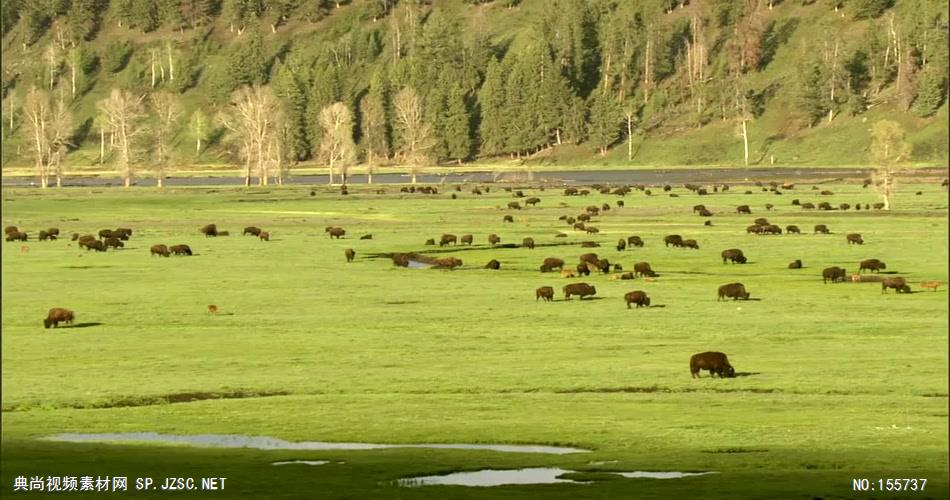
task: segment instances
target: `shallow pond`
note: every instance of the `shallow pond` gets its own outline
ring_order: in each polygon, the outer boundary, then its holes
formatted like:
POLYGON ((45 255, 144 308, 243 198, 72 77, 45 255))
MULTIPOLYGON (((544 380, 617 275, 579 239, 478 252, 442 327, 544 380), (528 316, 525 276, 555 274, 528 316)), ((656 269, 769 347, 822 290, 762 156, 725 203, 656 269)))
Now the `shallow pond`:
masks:
MULTIPOLYGON (((589 484, 591 481, 580 481, 559 477, 566 474, 581 472, 557 468, 523 468, 525 469, 502 470, 487 469, 478 471, 453 473, 442 475, 422 476, 397 480, 399 486, 413 487, 435 485, 444 485, 482 487, 521 484, 545 484, 562 483, 589 484)), ((630 478, 673 479, 717 473, 715 472, 679 472, 673 471, 663 472, 633 471, 631 472, 603 472, 603 474, 612 474, 630 478)))

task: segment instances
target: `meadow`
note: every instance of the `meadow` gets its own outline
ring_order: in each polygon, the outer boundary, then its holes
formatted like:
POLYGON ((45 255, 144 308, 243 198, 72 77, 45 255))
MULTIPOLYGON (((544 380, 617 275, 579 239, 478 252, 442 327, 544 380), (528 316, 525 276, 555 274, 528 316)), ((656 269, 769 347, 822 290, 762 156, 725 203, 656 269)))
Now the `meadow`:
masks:
MULTIPOLYGON (((227 476, 226 488, 214 495, 230 498, 944 498, 948 495, 948 192, 937 183, 902 184, 891 211, 805 211, 790 202, 875 203, 880 197, 858 184, 821 184, 836 194, 824 197, 803 182, 780 197, 750 184, 702 197, 676 185, 672 193, 564 196, 559 188, 524 188, 526 195, 542 198, 539 206, 517 211, 504 208, 514 197, 497 184, 484 197, 442 186, 438 195, 399 193, 395 186, 351 186, 348 197, 329 187, 122 189, 2 190, 3 223, 29 231, 30 241, 2 246, 2 491, 9 495, 16 476, 227 476), (170 434, 239 434, 299 441, 552 444, 591 449, 589 453, 554 455, 402 448, 368 451, 280 451, 54 442, 37 439, 63 432, 158 432, 170 434), (475 488, 452 486, 400 487, 398 478, 458 471, 542 466, 576 469, 591 483, 475 488), (635 262, 648 261, 660 276, 654 281, 613 281, 604 273, 570 280, 537 270, 544 257, 560 257, 570 265, 590 250, 631 271, 635 262), (879 283, 822 283, 821 269, 835 264, 856 273, 859 261, 871 258, 884 260, 889 274, 907 277, 914 294, 882 294, 879 283), (124 249, 102 253, 79 250, 68 235, 118 227, 134 228, 124 249), (739 377, 691 379, 688 357, 702 351, 725 351, 739 377), (384 254, 413 251, 462 258, 464 267, 454 270, 396 268, 384 254), (853 478, 926 478, 924 493, 852 491, 853 478), (600 234, 586 236, 557 219, 605 202, 613 207, 593 220, 600 234), (756 216, 803 228, 801 235, 756 236, 744 231, 756 216), (716 471, 711 475, 668 480, 618 478, 602 471, 716 471), (51 307, 67 307, 77 313, 75 328, 43 329, 42 320, 51 307), (582 281, 597 286, 595 299, 563 301, 562 285, 582 281), (754 300, 719 302, 717 286, 742 281, 754 300), (148 248, 155 243, 191 245, 192 257, 151 257, 148 248), (475 235, 472 247, 424 246, 444 233, 475 235), (653 299, 651 308, 627 309, 622 295, 642 289, 653 299), (662 237, 673 233, 698 240, 699 250, 667 248, 662 237), (513 244, 532 236, 537 248, 490 248, 490 232, 513 244), (750 261, 744 265, 722 264, 720 251, 740 247, 750 261), (55 242, 35 242, 37 231, 59 226, 64 236, 55 242), (645 247, 616 251, 616 240, 637 234, 645 247), (542 285, 556 288, 555 302, 535 301, 534 290, 542 285), (327 465, 272 467, 272 461, 329 460, 327 465), (246 225, 271 232, 269 243, 240 233, 246 225), (230 235, 206 239, 198 229, 211 222, 230 235), (691 211, 700 202, 714 212, 711 227, 691 211), (331 224, 348 230, 345 239, 330 239, 323 229, 331 224), (933 293, 917 286, 926 279, 945 283, 933 293), (847 245, 845 233, 862 233, 864 245, 847 245), (814 224, 828 224, 832 235, 811 234, 814 224), (734 213, 740 203, 752 206, 752 216, 734 213), (501 270, 482 269, 491 258, 501 262, 501 270), (355 262, 345 263, 345 248, 356 250, 355 262), (601 248, 580 248, 580 241, 598 241, 601 248), (804 269, 786 268, 800 258, 804 269)), ((134 491, 122 497, 162 497, 170 492, 134 491)))

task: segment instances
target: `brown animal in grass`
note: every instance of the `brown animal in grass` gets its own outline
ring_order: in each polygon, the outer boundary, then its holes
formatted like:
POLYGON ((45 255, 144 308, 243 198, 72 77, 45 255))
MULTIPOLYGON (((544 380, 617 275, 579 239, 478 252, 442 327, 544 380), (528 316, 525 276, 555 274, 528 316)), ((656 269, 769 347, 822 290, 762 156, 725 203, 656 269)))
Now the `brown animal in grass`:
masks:
POLYGON ((258 236, 261 241, 269 241, 270 236, 269 232, 263 231, 258 235, 258 236))
POLYGON ((591 216, 595 216, 599 214, 600 210, 597 206, 592 205, 585 208, 586 212, 590 214, 591 216))
POLYGON ((701 377, 700 370, 705 370, 709 371, 711 377, 717 375, 721 378, 731 378, 735 377, 735 371, 729 362, 726 355, 721 352, 705 352, 696 354, 690 357, 690 372, 692 378, 701 377))
POLYGON ((693 210, 694 213, 699 212, 705 211, 706 209, 705 205, 701 204, 697 204, 699 205, 694 205, 693 210))
POLYGON ((852 244, 856 244, 860 245, 864 243, 862 237, 859 233, 851 233, 846 235, 846 239, 849 245, 852 244))
POLYGON ((657 275, 651 268, 650 264, 647 262, 639 262, 634 265, 634 271, 637 276, 643 276, 656 277, 657 275))
POLYGON ((584 231, 586 228, 586 226, 584 222, 577 222, 573 224, 573 229, 576 230, 584 231))
POLYGON ((561 277, 564 278, 572 278, 576 277, 576 275, 575 271, 568 269, 562 269, 560 272, 561 277))
POLYGON ((875 272, 886 269, 886 264, 878 259, 869 259, 860 262, 858 274, 865 270, 869 270, 875 272))
POLYGON ((627 240, 628 245, 632 247, 642 247, 644 246, 644 242, 642 240, 639 236, 630 236, 627 240))
POLYGON ((727 298, 731 298, 735 300, 741 299, 748 300, 751 294, 747 292, 743 284, 738 282, 736 283, 730 283, 719 287, 718 292, 718 300, 724 300, 727 298))
POLYGON ((522 247, 530 249, 534 249, 535 245, 533 238, 527 237, 528 238, 524 238, 522 243, 522 247))
POLYGON ((762 226, 756 225, 751 225, 746 228, 747 233, 752 234, 761 234, 763 231, 762 226))
POLYGON ((57 329, 59 323, 62 322, 68 325, 73 323, 75 316, 74 312, 64 308, 53 308, 48 311, 48 315, 44 320, 44 327, 48 329, 52 326, 57 329))
POLYGON ((617 251, 624 251, 626 248, 627 244, 626 240, 625 240, 621 238, 618 242, 616 247, 617 251))
POLYGON ((326 233, 329 233, 329 237, 338 239, 344 236, 346 232, 343 228, 337 227, 327 227, 325 230, 326 233))
POLYGON ((540 198, 534 197, 532 197, 525 200, 525 205, 527 205, 534 206, 541 201, 540 198))
POLYGON ((801 203, 800 205, 802 209, 810 210, 815 208, 815 206, 813 203, 807 202, 805 203, 801 203))
POLYGON ((802 261, 799 259, 794 260, 796 261, 791 262, 788 266, 789 269, 801 269, 802 267, 802 261))
POLYGON ((826 268, 822 271, 823 283, 827 284, 828 279, 833 283, 840 281, 845 281, 847 273, 846 273, 845 269, 835 266, 826 268))
POLYGON ((457 237, 452 234, 443 234, 440 239, 439 246, 445 246, 451 243, 451 244, 455 245, 457 242, 457 237))
POLYGON ((821 210, 828 211, 833 210, 833 207, 827 202, 822 202, 818 204, 818 209, 821 210))
POLYGON ((618 200, 617 199, 616 204, 618 208, 622 208, 625 206, 623 200, 618 200))
POLYGON ((491 259, 485 266, 485 269, 497 270, 500 269, 500 262, 495 259, 491 259))
POLYGON ((213 237, 217 236, 217 228, 215 224, 209 224, 199 229, 206 237, 213 237))
POLYGON ((593 226, 589 226, 585 227, 586 234, 594 234, 599 233, 599 229, 593 226))
POLYGON ((510 215, 505 215, 503 218, 503 222, 508 223, 513 223, 514 221, 512 216, 510 215))
POLYGON ((124 243, 118 238, 114 237, 104 239, 103 244, 107 247, 112 247, 116 249, 124 247, 124 243))
POLYGON ((403 253, 394 253, 392 257, 393 264, 400 267, 408 267, 410 259, 408 255, 403 253))
POLYGON ((553 287, 547 286, 543 286, 545 287, 540 287, 536 289, 536 302, 538 299, 542 299, 545 301, 553 301, 554 297, 554 291, 553 287))
POLYGON ((699 249, 699 247, 697 241, 693 239, 686 239, 688 240, 683 240, 682 247, 692 249, 699 249))
MULTIPOLYGON (((885 204, 880 202, 872 205, 874 209, 880 210, 884 208, 885 204)), ((865 207, 867 210, 867 205, 865 207)))
POLYGON ((189 256, 193 255, 192 251, 188 245, 181 244, 179 245, 174 245, 169 247, 169 251, 173 254, 178 255, 184 255, 189 256))
POLYGON ((358 239, 363 240, 369 240, 373 239, 373 235, 371 234, 367 234, 362 236, 358 239))
POLYGON ((79 239, 80 235, 79 233, 72 233, 71 237, 71 241, 76 241, 79 239))
POLYGON ((513 201, 508 203, 507 206, 510 209, 514 209, 519 210, 522 208, 520 204, 517 202, 513 201))
POLYGON ((579 259, 580 262, 586 262, 597 263, 599 259, 597 254, 595 253, 588 253, 580 256, 579 259))
POLYGON ((97 241, 95 237, 91 235, 84 235, 78 238, 78 245, 81 249, 82 248, 86 247, 88 243, 95 241, 97 241))
POLYGON ((583 276, 589 276, 591 272, 589 268, 590 263, 586 262, 581 262, 577 264, 576 269, 577 274, 583 276))
POLYGON ((774 205, 770 203, 767 203, 766 202, 765 207, 767 211, 771 211, 774 207, 774 205))
POLYGON ((562 289, 566 300, 570 300, 572 295, 578 295, 582 301, 587 296, 592 296, 596 294, 596 290, 594 286, 581 282, 583 283, 577 283, 565 285, 562 289))
POLYGON ((591 219, 591 215, 586 213, 578 214, 579 215, 575 218, 579 221, 584 222, 589 222, 591 219))
POLYGON ((258 237, 262 230, 261 229, 257 227, 250 226, 244 228, 242 235, 245 235, 250 234, 258 237))
POLYGON ((936 292, 938 287, 942 284, 940 281, 924 281, 920 283, 920 287, 924 289, 931 289, 935 292, 936 292))
POLYGON ((682 247, 683 243, 682 237, 679 235, 667 235, 664 239, 665 246, 682 247))
POLYGON ((722 252, 721 255, 724 265, 729 259, 734 263, 745 264, 747 260, 743 253, 741 249, 727 249, 722 252))
POLYGON ((789 225, 787 226, 786 227, 786 233, 789 234, 800 234, 800 228, 796 225, 789 225))
POLYGON ((767 234, 782 234, 782 229, 777 225, 771 224, 767 226, 762 226, 762 233, 767 234))
POLYGON ((49 235, 58 237, 60 235, 60 231, 59 228, 52 227, 47 229, 47 232, 49 235))
POLYGON ((113 237, 113 231, 109 229, 103 229, 98 232, 99 239, 103 239, 113 237))
POLYGON ((911 290, 904 277, 887 277, 882 282, 882 294, 884 294, 888 288, 893 288, 899 293, 911 293, 911 290))
POLYGON ((769 226, 770 222, 766 219, 768 218, 757 218, 754 220, 754 224, 761 226, 769 226))
POLYGON ((119 237, 125 241, 129 238, 127 237, 131 237, 133 232, 131 228, 117 228, 117 229, 113 231, 113 235, 119 237), (126 237, 127 238, 123 238, 119 235, 125 235, 126 237))
POLYGON ((830 231, 826 225, 822 224, 819 224, 814 226, 814 233, 830 234, 830 231))
POLYGON ((705 217, 709 217, 713 216, 713 213, 710 211, 706 209, 704 209, 699 212, 699 215, 705 217))
POLYGON ((28 236, 26 232, 14 231, 16 232, 7 233, 6 241, 10 242, 11 241, 28 241, 28 236))
POLYGON ((473 235, 469 234, 465 235, 463 235, 460 240, 460 243, 463 244, 472 245, 473 241, 473 235))
POLYGON ((347 262, 351 262, 354 260, 355 256, 355 252, 353 249, 349 248, 344 251, 346 259, 347 262))
POLYGON ((576 219, 574 217, 566 216, 564 219, 566 223, 566 224, 571 225, 575 223, 576 221, 576 219))
POLYGON ((547 257, 549 258, 545 258, 541 266, 541 272, 549 272, 554 269, 563 269, 564 263, 562 259, 551 257, 547 257))
POLYGON ((737 213, 742 214, 750 214, 752 213, 750 207, 747 205, 741 205, 737 207, 737 213))
POLYGON ((624 299, 628 309, 630 309, 632 304, 636 304, 637 308, 645 306, 649 306, 651 302, 650 299, 645 292, 639 290, 635 291, 629 292, 624 295, 624 299))
POLYGON ((87 251, 90 250, 95 250, 99 252, 103 252, 106 251, 106 247, 102 241, 96 240, 88 240, 85 242, 85 247, 87 251))
POLYGON ((491 246, 495 246, 497 244, 501 242, 501 238, 495 234, 491 234, 488 236, 488 240, 491 246))
POLYGON ((838 208, 841 210, 848 210, 851 208, 850 204, 846 203, 841 203, 838 208))
POLYGON ((17 226, 7 226, 4 231, 6 235, 14 232, 18 232, 19 231, 17 226))
POLYGON ((150 255, 157 255, 166 257, 170 257, 170 252, 168 247, 163 244, 158 244, 150 247, 150 255))
POLYGON ((56 239, 55 235, 50 235, 47 231, 43 230, 40 230, 38 236, 39 241, 54 240, 56 239))
POLYGON ((425 245, 429 246, 430 245, 435 245, 435 240, 433 239, 428 239, 427 241, 426 239, 425 245))
POLYGON ((217 305, 211 304, 207 306, 208 313, 211 314, 216 314, 218 311, 218 307, 216 306, 217 305))
POLYGON ((447 258, 437 259, 434 268, 441 268, 454 269, 462 265, 462 260, 454 257, 449 257, 447 258))

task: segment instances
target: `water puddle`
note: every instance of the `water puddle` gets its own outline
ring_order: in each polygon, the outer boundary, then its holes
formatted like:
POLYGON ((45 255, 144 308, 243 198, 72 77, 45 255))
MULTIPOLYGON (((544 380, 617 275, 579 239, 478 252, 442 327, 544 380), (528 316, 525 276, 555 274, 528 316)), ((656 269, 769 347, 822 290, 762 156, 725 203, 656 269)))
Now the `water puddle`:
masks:
MULTIPOLYGON (((593 481, 577 480, 561 477, 570 474, 585 474, 582 472, 557 468, 523 468, 525 469, 503 470, 486 469, 470 472, 460 472, 441 475, 424 476, 401 479, 397 481, 398 486, 413 487, 436 485, 444 485, 478 487, 509 485, 567 483, 580 484, 589 484, 593 481)), ((595 472, 594 474, 618 475, 627 478, 674 479, 718 473, 716 472, 659 472, 633 471, 631 472, 595 472)))
POLYGON ((130 442, 137 443, 148 442, 222 448, 248 448, 264 450, 369 450, 399 448, 420 448, 482 450, 515 453, 528 453, 561 454, 589 452, 585 449, 537 445, 443 444, 393 444, 326 442, 311 441, 293 442, 265 436, 221 435, 212 434, 198 435, 184 435, 162 434, 151 432, 139 433, 66 433, 40 438, 45 440, 67 442, 130 442))
POLYGON ((413 260, 409 260, 408 263, 407 267, 413 269, 427 269, 432 267, 432 264, 428 264, 421 262, 413 260))
POLYGON ((693 473, 687 472, 658 472, 636 471, 631 472, 612 472, 615 474, 628 478, 640 478, 663 479, 675 479, 694 476, 699 476, 711 474, 717 474, 717 472, 697 472, 693 473))
POLYGON ((285 461, 275 462, 271 464, 275 466, 288 465, 294 465, 296 464, 314 466, 323 465, 331 462, 321 460, 317 461, 299 460, 295 460, 291 461, 285 461))

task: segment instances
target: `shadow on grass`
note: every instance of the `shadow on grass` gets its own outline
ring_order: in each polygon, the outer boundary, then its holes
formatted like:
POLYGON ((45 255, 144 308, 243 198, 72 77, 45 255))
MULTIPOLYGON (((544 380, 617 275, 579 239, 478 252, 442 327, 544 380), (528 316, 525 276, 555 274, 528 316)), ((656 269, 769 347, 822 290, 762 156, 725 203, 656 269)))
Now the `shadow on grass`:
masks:
POLYGON ((735 375, 736 378, 753 376, 761 374, 761 372, 736 372, 735 375))
POLYGON ((78 323, 65 327, 68 328, 86 328, 91 327, 100 326, 104 323, 98 322, 85 322, 83 323, 78 323))

